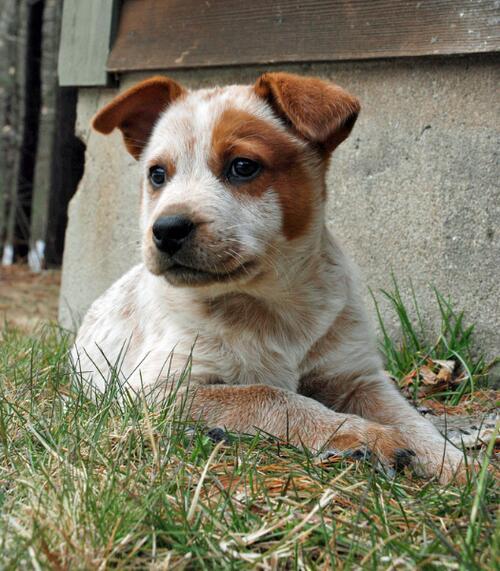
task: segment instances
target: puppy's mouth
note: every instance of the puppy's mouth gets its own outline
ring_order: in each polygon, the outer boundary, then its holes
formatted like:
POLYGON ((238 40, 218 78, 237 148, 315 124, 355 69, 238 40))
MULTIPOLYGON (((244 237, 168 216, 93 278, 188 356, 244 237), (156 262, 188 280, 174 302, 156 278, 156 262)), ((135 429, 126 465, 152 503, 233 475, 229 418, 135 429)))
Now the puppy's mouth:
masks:
POLYGON ((166 279, 174 285, 204 285, 212 283, 222 283, 236 280, 246 277, 253 277, 257 263, 253 260, 242 263, 235 268, 226 271, 217 269, 211 270, 196 267, 175 262, 164 270, 163 274, 166 279))

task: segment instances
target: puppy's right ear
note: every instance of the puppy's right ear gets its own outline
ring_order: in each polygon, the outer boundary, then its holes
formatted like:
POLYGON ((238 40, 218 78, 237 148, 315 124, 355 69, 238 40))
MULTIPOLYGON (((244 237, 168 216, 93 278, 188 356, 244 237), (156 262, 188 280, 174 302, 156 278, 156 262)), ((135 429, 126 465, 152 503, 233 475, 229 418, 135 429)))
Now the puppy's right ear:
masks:
POLYGON ((114 99, 94 116, 92 126, 98 131, 104 134, 109 134, 117 127, 122 131, 124 142, 129 153, 138 160, 148 141, 155 123, 159 116, 172 102, 186 93, 185 89, 173 80, 165 77, 156 76, 143 81, 121 94, 114 99))

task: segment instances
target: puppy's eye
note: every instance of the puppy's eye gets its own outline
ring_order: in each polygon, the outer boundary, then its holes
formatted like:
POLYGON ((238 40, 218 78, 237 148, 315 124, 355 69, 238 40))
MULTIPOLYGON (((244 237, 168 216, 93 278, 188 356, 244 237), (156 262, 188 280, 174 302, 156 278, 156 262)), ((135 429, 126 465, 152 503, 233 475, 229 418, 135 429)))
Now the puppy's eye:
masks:
POLYGON ((261 172, 261 166, 258 162, 245 158, 237 157, 230 163, 226 176, 230 183, 240 183, 247 182, 255 178, 261 172))
POLYGON ((165 184, 167 177, 166 169, 160 166, 156 165, 149 168, 149 179, 151 183, 154 188, 159 188, 165 184))

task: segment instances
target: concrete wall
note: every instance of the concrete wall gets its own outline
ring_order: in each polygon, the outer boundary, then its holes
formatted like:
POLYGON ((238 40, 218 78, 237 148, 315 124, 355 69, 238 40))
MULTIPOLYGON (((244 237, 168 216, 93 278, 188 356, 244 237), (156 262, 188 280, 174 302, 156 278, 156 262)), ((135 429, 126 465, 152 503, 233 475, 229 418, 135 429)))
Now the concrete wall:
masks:
MULTIPOLYGON (((332 161, 328 182, 330 191, 328 223, 360 265, 368 286, 375 290, 390 286, 391 270, 398 277, 406 294, 410 277, 424 313, 432 321, 438 317, 431 285, 448 295, 464 310, 469 320, 477 324, 478 344, 491 355, 499 354, 500 204, 497 163, 499 129, 497 89, 500 77, 497 57, 477 57, 280 66, 280 69, 332 79, 358 96, 364 107, 350 139, 338 149, 332 161)), ((117 93, 117 89, 82 89, 79 97, 78 132, 87 145, 85 175, 70 207, 63 272, 60 318, 63 325, 74 328, 93 299, 139 259, 137 217, 139 202, 138 167, 125 151, 117 133, 107 138, 89 130, 90 116, 117 93)), ((169 74, 192 88, 219 84, 252 82, 264 69, 252 68, 193 70, 169 74)), ((146 76, 133 73, 122 78, 121 90, 146 76)))

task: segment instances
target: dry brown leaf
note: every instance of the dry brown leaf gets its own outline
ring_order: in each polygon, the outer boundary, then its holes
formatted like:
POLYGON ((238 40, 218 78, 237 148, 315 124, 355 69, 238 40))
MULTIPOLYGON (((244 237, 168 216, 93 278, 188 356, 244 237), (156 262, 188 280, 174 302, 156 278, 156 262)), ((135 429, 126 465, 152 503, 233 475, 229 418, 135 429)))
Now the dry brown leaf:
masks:
POLYGON ((422 382, 427 385, 436 385, 438 377, 428 365, 424 365, 420 367, 418 372, 422 382))
POLYGON ((454 370, 455 365, 455 361, 439 361, 437 360, 434 362, 440 366, 437 376, 438 381, 441 382, 448 383, 452 381, 452 374, 454 370))
POLYGON ((404 395, 408 398, 420 400, 428 397, 433 394, 447 390, 451 384, 455 385, 461 383, 464 378, 464 373, 456 374, 456 362, 451 360, 434 360, 428 357, 426 362, 409 373, 402 379, 399 385, 404 395), (418 386, 418 390, 414 391, 416 386, 418 386))

